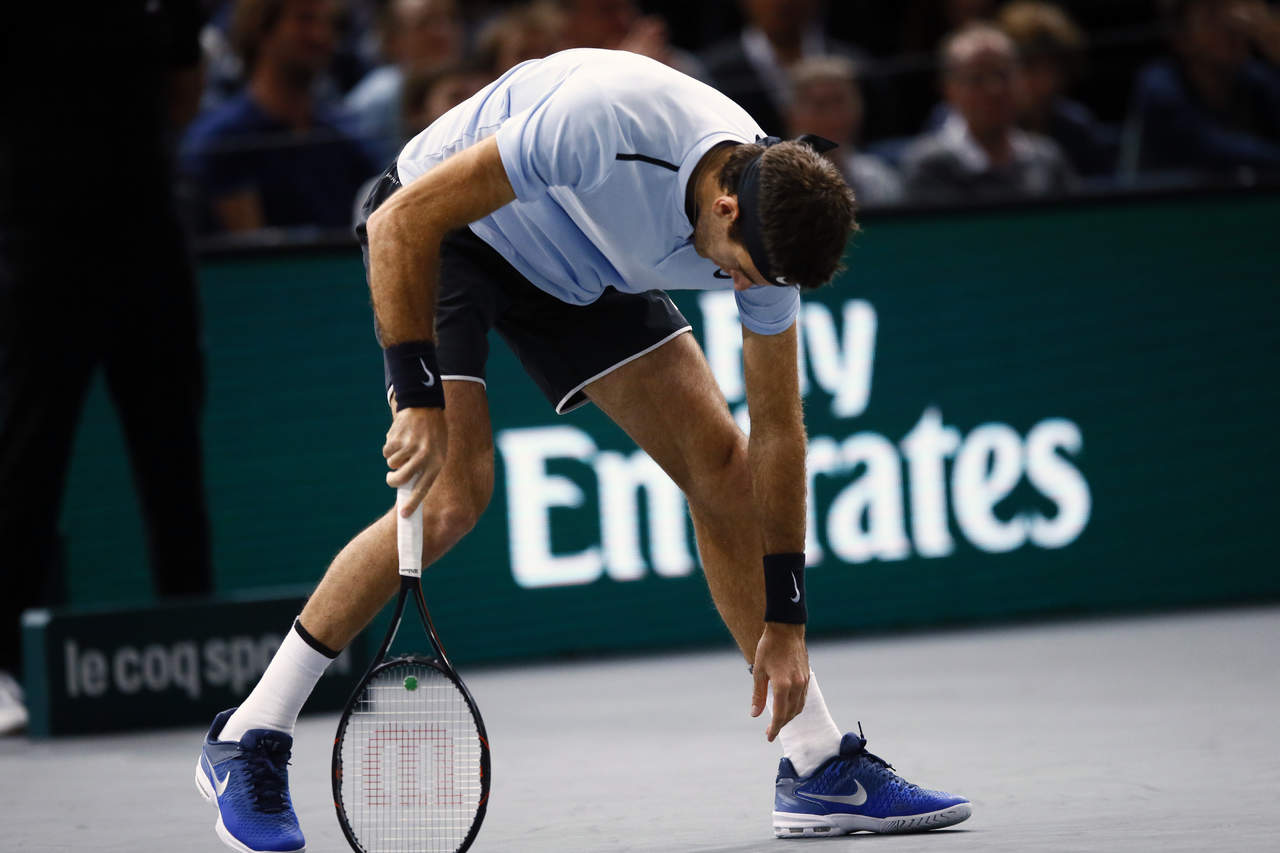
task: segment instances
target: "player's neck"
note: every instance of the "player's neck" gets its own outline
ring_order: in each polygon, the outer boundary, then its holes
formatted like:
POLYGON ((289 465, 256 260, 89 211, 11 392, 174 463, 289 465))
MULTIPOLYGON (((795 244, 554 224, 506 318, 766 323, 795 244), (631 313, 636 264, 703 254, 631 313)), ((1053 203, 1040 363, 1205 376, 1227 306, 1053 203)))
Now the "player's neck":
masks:
POLYGON ((719 175, 735 144, 719 144, 703 155, 691 174, 686 190, 686 199, 685 208, 692 225, 696 228, 700 211, 708 206, 725 191, 719 184, 719 175))

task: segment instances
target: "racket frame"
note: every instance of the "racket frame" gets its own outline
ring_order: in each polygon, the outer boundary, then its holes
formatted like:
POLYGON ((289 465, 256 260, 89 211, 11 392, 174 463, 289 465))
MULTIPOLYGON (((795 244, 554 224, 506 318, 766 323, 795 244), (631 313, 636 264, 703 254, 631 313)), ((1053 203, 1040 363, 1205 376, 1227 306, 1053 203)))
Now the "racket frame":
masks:
MULTIPOLYGON (((350 846, 358 853, 369 853, 356 837, 347 817, 342 797, 342 743, 350 717, 366 687, 378 672, 390 666, 408 662, 433 668, 449 679, 463 696, 475 724, 480 742, 480 801, 469 831, 455 853, 465 853, 473 843, 485 818, 490 790, 491 763, 487 732, 477 706, 470 692, 448 659, 425 602, 421 584, 422 517, 419 509, 410 520, 400 515, 397 509, 401 583, 391 623, 375 656, 346 703, 335 735, 331 765, 331 779, 335 808, 340 826, 350 846), (384 660, 398 632, 408 598, 413 600, 436 656, 432 658, 415 655, 404 655, 384 660)), ((397 508, 413 488, 411 484, 399 489, 397 508)))

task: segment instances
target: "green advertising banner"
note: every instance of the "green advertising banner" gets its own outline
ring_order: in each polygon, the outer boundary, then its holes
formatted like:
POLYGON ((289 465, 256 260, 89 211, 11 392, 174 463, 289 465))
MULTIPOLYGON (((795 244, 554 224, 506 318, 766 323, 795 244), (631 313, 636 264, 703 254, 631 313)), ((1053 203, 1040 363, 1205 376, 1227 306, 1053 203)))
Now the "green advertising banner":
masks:
MULTIPOLYGON (((296 594, 214 602, 189 602, 140 607, 28 610, 23 617, 24 676, 30 717, 29 732, 38 737, 209 723, 219 711, 238 705, 264 671, 305 599, 296 594)), ((309 701, 309 710, 334 710, 342 708, 371 653, 359 639, 332 663, 309 701)))
MULTIPOLYGON (((840 280, 806 300, 800 320, 811 490, 808 546, 811 631, 818 633, 1275 598, 1280 584, 1268 543, 1280 458, 1272 427, 1280 413, 1280 293, 1271 231, 1280 219, 1280 195, 1259 194, 871 218, 853 244, 840 280)), ((425 576, 428 597, 452 657, 464 662, 727 641, 698 570, 692 530, 679 491, 592 406, 558 418, 496 338, 488 375, 497 469, 494 499, 476 531, 425 576)), ((358 251, 334 250, 209 260, 201 266, 208 362, 207 473, 220 590, 314 581, 337 549, 391 504, 380 450, 388 418, 358 251)), ((128 601, 149 595, 136 509, 99 498, 129 476, 111 413, 95 395, 79 443, 67 509, 75 601, 128 601)), ((730 293, 676 293, 732 409, 745 420, 738 322, 730 293)))

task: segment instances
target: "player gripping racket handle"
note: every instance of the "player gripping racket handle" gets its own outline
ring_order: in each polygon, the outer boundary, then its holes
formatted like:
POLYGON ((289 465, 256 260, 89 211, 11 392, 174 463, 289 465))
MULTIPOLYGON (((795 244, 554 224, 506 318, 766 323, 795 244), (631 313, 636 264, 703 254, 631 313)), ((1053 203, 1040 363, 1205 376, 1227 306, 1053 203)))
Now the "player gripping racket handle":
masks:
POLYGON ((422 571, 423 533, 423 515, 420 507, 416 507, 405 517, 405 507, 411 503, 421 475, 417 475, 407 483, 397 488, 397 534, 399 561, 399 572, 402 578, 420 578, 422 571))
POLYGON ((444 414, 441 410, 426 408, 400 408, 394 416, 383 450, 388 466, 392 468, 386 475, 386 483, 395 488, 412 485, 412 490, 407 503, 400 507, 401 516, 411 509, 416 510, 443 467, 448 443, 448 429, 444 414))

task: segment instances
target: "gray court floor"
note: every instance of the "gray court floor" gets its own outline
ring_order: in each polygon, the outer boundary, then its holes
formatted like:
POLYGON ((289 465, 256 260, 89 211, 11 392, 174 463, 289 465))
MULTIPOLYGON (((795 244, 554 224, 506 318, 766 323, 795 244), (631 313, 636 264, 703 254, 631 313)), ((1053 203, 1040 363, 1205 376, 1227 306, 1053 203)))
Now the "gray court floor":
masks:
MULTIPOLYGON (((776 748, 763 740, 763 722, 747 718, 750 680, 734 654, 719 652, 476 672, 468 680, 486 718, 494 750, 493 802, 475 851, 542 851, 737 853, 816 847, 825 853, 841 851, 1130 851, 1277 850, 1275 824, 1280 815, 1280 607, 816 643, 811 658, 838 724, 851 729, 861 719, 872 747, 913 781, 962 793, 976 804, 973 818, 953 830, 910 836, 774 841, 769 830, 776 748)), ((201 732, 194 730, 56 741, 0 740, 0 851, 73 850, 200 853, 224 850, 212 832, 215 812, 198 797, 191 782, 201 732)), ((292 773, 294 798, 312 851, 346 851, 332 811, 327 772, 335 716, 311 716, 300 723, 292 773)))

